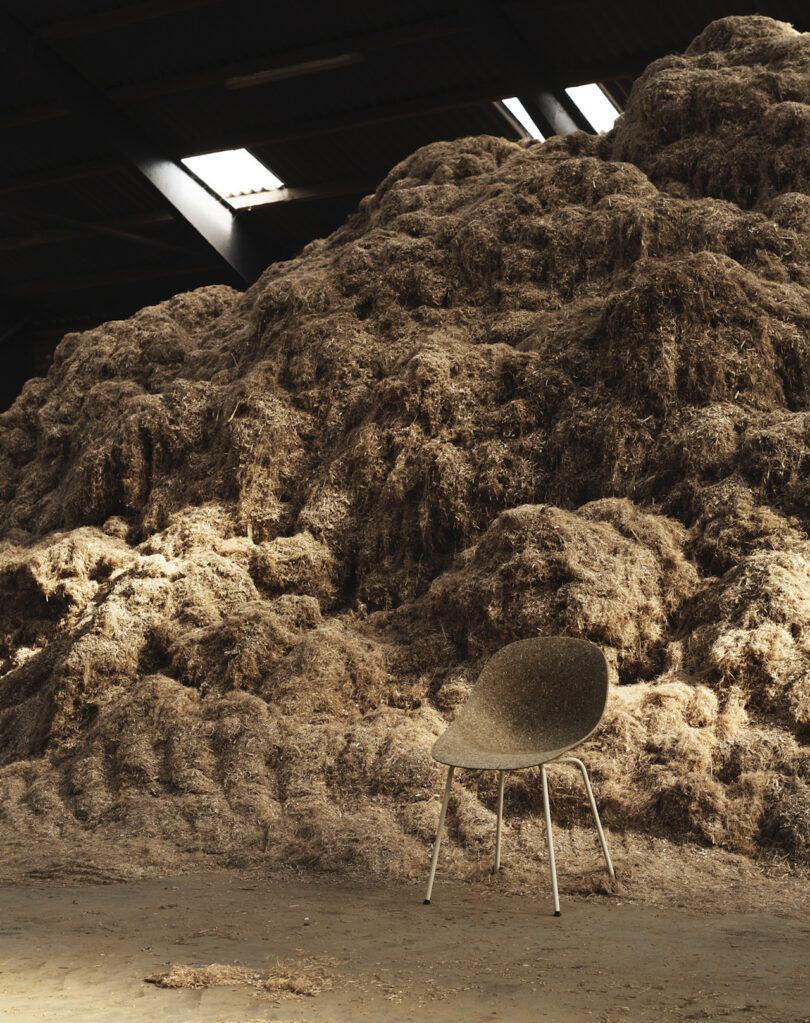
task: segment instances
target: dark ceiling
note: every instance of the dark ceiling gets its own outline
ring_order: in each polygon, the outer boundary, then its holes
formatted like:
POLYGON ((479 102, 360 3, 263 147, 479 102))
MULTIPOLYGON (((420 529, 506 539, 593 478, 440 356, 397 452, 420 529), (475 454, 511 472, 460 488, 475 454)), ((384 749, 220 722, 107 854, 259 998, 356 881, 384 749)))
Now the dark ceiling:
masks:
POLYGON ((729 14, 763 13, 810 30, 810 6, 805 2, 686 2, 670 5, 642 0, 560 2, 408 0, 283 4, 236 0, 27 0, 19 15, 5 14, 0 42, 0 125, 5 136, 0 181, 0 409, 11 402, 26 378, 45 372, 54 346, 64 332, 131 315, 140 307, 200 285, 223 281, 242 288, 266 263, 291 257, 311 239, 331 232, 397 161, 428 142, 484 133, 520 138, 521 129, 496 101, 518 94, 547 134, 585 125, 563 92, 566 86, 598 81, 621 107, 635 77, 656 56, 683 49, 708 21, 729 14), (214 200, 177 162, 188 155, 246 146, 284 181, 288 190, 279 201, 231 215, 221 203, 212 203, 227 222, 228 242, 221 244, 207 231, 196 208, 214 200))

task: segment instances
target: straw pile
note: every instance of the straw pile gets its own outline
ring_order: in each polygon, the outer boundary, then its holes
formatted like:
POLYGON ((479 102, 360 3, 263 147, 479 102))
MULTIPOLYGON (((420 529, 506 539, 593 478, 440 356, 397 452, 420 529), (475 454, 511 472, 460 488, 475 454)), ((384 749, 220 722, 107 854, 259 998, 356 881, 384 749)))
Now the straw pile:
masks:
POLYGON ((203 989, 217 987, 248 986, 278 997, 299 996, 313 996, 332 986, 332 977, 312 959, 301 959, 290 963, 286 957, 277 961, 272 969, 254 969, 238 965, 214 963, 200 967, 172 963, 169 969, 145 978, 146 982, 168 989, 203 989))
MULTIPOLYGON (((422 869, 437 819, 441 773, 428 756, 431 743, 469 691, 486 657, 510 639, 556 633, 587 637, 606 649, 616 681, 604 726, 585 750, 610 827, 692 840, 751 855, 774 849, 799 861, 810 859, 810 554, 808 499, 810 410, 810 36, 754 16, 714 22, 685 52, 650 65, 611 134, 515 143, 486 136, 427 146, 394 168, 345 226, 289 262, 272 266, 243 296, 221 286, 202 289, 62 341, 48 378, 31 381, 0 425, 0 823, 39 850, 77 842, 135 842, 141 864, 195 856, 403 874, 422 869)), ((450 804, 448 849, 470 863, 490 843, 495 779, 466 772, 450 804)), ((530 823, 542 805, 536 777, 523 773, 509 779, 509 811, 530 823)), ((574 779, 560 776, 554 809, 559 820, 575 826, 588 810, 574 779)))

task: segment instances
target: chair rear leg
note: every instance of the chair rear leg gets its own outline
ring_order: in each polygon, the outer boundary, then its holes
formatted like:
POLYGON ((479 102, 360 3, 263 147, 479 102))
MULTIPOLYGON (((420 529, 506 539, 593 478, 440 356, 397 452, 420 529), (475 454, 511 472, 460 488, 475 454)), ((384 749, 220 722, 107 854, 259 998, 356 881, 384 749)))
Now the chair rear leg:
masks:
POLYGON ((505 773, 502 769, 499 773, 499 784, 498 807, 496 831, 495 870, 496 874, 500 869, 501 859, 501 844, 502 828, 503 808, 505 773))
POLYGON ((433 852, 424 904, 430 904, 432 891, 438 859, 445 817, 451 789, 454 772, 454 766, 449 766, 448 772, 438 825, 438 829, 433 852))
POLYGON ((614 869, 600 820, 594 795, 586 767, 582 761, 576 758, 571 757, 565 759, 578 765, 581 771, 592 811, 598 834, 599 839, 606 863, 607 868, 610 878, 615 880, 615 873, 614 869))
POLYGON ((549 800, 547 774, 545 764, 540 764, 541 772, 545 821, 546 827, 549 858, 549 863, 554 903, 554 915, 558 917, 561 915, 558 890, 554 849, 549 800))

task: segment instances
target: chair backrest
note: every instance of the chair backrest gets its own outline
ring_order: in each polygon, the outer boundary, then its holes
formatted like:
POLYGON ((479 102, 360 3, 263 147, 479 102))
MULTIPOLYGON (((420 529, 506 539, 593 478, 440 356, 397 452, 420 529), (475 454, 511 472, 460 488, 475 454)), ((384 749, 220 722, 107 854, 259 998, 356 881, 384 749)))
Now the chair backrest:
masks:
MULTIPOLYGON (((486 664, 464 708, 445 734, 450 745, 457 749, 467 740, 479 749, 486 748, 507 753, 528 750, 562 751, 579 744, 596 729, 604 712, 608 690, 608 666, 601 648, 586 640, 556 636, 532 638, 511 643, 495 653, 486 664)), ((440 739, 437 743, 437 753, 446 744, 440 739)))

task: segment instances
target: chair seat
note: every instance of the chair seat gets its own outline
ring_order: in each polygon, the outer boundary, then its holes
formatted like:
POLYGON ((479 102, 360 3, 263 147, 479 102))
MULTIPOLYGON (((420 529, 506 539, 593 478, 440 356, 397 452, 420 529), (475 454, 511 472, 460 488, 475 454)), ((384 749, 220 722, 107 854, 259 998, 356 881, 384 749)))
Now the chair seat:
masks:
POLYGON ((455 740, 452 729, 448 729, 435 743, 431 752, 433 759, 444 765, 470 769, 511 771, 538 766, 556 759, 578 744, 570 743, 554 749, 525 749, 509 750, 480 747, 464 739, 455 740))
POLYGON ((488 661, 470 698, 457 717, 433 746, 432 755, 438 762, 451 766, 474 769, 518 770, 550 762, 581 743, 596 727, 604 709, 608 683, 607 666, 602 652, 592 644, 581 640, 562 637, 548 637, 515 642, 503 648, 488 661))

